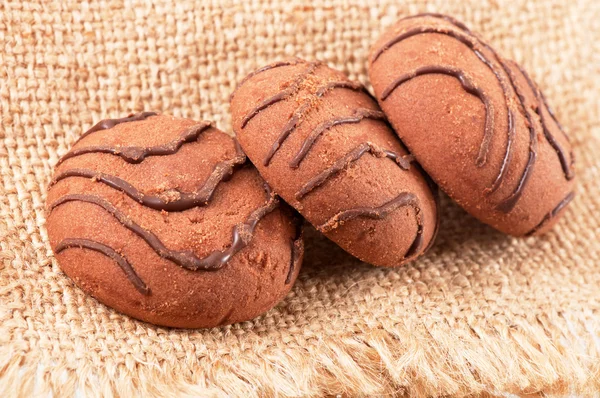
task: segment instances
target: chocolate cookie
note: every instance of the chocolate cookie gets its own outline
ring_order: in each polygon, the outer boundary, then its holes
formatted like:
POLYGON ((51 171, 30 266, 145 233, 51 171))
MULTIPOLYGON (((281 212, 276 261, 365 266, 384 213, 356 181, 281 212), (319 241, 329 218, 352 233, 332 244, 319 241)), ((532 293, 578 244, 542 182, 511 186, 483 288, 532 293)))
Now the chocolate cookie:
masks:
POLYGON ((89 130, 58 163, 47 196, 47 228, 51 246, 63 271, 87 292, 105 304, 133 317, 156 324, 175 327, 210 327, 248 320, 270 309, 289 291, 298 273, 303 254, 300 224, 290 208, 282 204, 246 159, 237 142, 207 122, 199 122, 146 112, 123 118, 102 121, 89 130))
POLYGON ((503 232, 517 236, 544 233, 554 224, 574 195, 574 160, 569 140, 547 104, 543 94, 527 74, 515 62, 504 59, 463 24, 450 17, 437 14, 422 14, 403 19, 386 31, 372 47, 369 59, 369 73, 378 101, 397 133, 427 172, 449 196, 475 217, 503 232))
POLYGON ((347 77, 321 63, 293 59, 272 64, 253 72, 241 82, 231 100, 231 106, 234 129, 242 146, 261 174, 277 192, 320 231, 347 251, 363 261, 382 266, 398 266, 421 255, 432 244, 437 228, 437 197, 412 157, 394 135, 376 101, 368 94, 360 83, 350 81, 347 77))

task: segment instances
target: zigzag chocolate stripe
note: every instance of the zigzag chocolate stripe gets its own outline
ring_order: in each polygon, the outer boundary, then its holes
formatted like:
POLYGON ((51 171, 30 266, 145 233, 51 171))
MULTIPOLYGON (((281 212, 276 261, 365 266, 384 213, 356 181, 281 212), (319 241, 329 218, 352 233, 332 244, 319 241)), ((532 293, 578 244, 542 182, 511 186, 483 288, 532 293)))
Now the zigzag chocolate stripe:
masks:
POLYGON ((131 184, 121 178, 92 170, 86 169, 71 169, 61 173, 53 179, 50 185, 54 185, 61 180, 72 177, 80 177, 89 178, 107 185, 122 192, 143 205, 156 210, 175 211, 183 211, 194 207, 207 205, 219 184, 232 176, 235 169, 243 165, 246 161, 246 156, 242 153, 232 159, 218 163, 209 177, 208 177, 203 186, 194 192, 182 192, 178 190, 173 190, 165 192, 161 195, 147 195, 141 192, 131 184))
POLYGON ((566 179, 569 180, 573 179, 575 175, 571 168, 573 161, 573 157, 572 153, 570 154, 571 162, 568 161, 564 150, 548 129, 548 126, 545 119, 543 110, 541 107, 543 104, 550 115, 563 135, 568 139, 568 137, 565 133, 548 106, 544 97, 539 89, 531 79, 524 69, 513 61, 513 64, 521 73, 525 78, 530 88, 535 94, 537 101, 535 112, 539 115, 545 138, 555 151, 558 157, 566 179))
POLYGON ((49 208, 50 212, 59 206, 69 202, 79 201, 94 204, 102 208, 114 217, 126 228, 133 232, 140 237, 161 257, 169 260, 186 269, 193 270, 214 270, 214 264, 209 264, 195 256, 191 251, 180 251, 168 249, 156 235, 137 224, 133 221, 125 214, 120 211, 109 202, 100 197, 92 195, 71 194, 63 197, 51 204, 49 208))
MULTIPOLYGON (((273 157, 278 150, 294 129, 296 129, 299 125, 308 111, 314 106, 314 102, 312 98, 310 98, 303 103, 294 113, 292 117, 287 122, 277 139, 273 144, 263 163, 266 166, 268 166, 273 157)), ((349 81, 338 81, 334 82, 330 82, 318 89, 315 95, 316 98, 322 98, 325 93, 337 88, 343 88, 357 91, 360 90, 365 90, 361 83, 349 81)))
POLYGON ((95 132, 112 128, 119 124, 129 122, 139 121, 144 120, 149 117, 157 115, 157 113, 153 112, 141 112, 143 113, 131 114, 126 117, 115 119, 108 119, 102 120, 95 125, 87 131, 81 136, 79 138, 76 143, 85 137, 95 132))
POLYGON ((237 91, 237 89, 247 82, 248 80, 257 75, 268 70, 269 70, 285 66, 291 66, 303 62, 301 59, 296 58, 294 59, 285 61, 281 61, 275 62, 253 71, 241 80, 235 89, 230 96, 230 101, 232 100, 237 91))
POLYGON ((142 162, 146 157, 153 156, 162 156, 171 155, 177 153, 184 144, 196 141, 202 132, 211 127, 211 122, 203 122, 185 131, 180 137, 166 144, 152 147, 147 147, 125 146, 121 147, 101 146, 90 146, 71 150, 60 159, 57 166, 68 159, 90 153, 108 153, 114 155, 119 156, 129 163, 136 164, 142 162))
MULTIPOLYGON (((216 271, 222 268, 228 261, 251 241, 258 222, 266 215, 279 206, 279 200, 265 183, 265 188, 268 198, 266 203, 252 212, 244 223, 233 226, 231 246, 222 251, 215 251, 203 258, 198 258, 190 251, 176 251, 166 248, 162 242, 153 234, 132 221, 108 202, 99 197, 88 195, 67 195, 50 206, 51 210, 69 201, 79 201, 91 203, 100 206, 116 218, 122 225, 142 238, 160 256, 173 262, 182 268, 192 271, 216 271)), ((97 242, 79 239, 66 239, 56 247, 56 254, 68 247, 83 247, 98 251, 115 260, 123 270, 136 289, 146 295, 148 290, 145 284, 137 275, 127 260, 113 249, 97 242)))
MULTIPOLYGON (((260 215, 253 215, 256 211, 248 218, 252 220, 245 222, 249 225, 245 227, 234 227, 232 245, 224 252, 216 251, 204 258, 199 258, 190 251, 186 250, 181 251, 168 249, 156 235, 140 226, 130 219, 127 215, 120 211, 109 202, 100 197, 92 195, 71 194, 63 197, 52 204, 49 208, 50 212, 59 206, 68 202, 76 201, 90 203, 99 206, 114 217, 125 227, 140 237, 161 257, 168 260, 185 269, 193 271, 201 270, 208 271, 214 271, 220 269, 230 258, 234 254, 248 243, 252 239, 247 237, 243 243, 238 228, 244 228, 246 233, 251 235, 257 222, 267 213, 265 212, 260 215)), ((269 203, 258 210, 268 207, 268 212, 272 211, 278 204, 277 198, 269 192, 269 203)))
POLYGON ((260 104, 254 108, 242 119, 241 126, 242 130, 246 126, 248 122, 263 110, 278 102, 288 98, 299 90, 300 86, 310 74, 314 72, 319 65, 319 62, 311 62, 301 74, 300 73, 293 83, 284 90, 273 96, 265 100, 260 104))
POLYGON ((409 206, 414 208, 417 221, 417 233, 413 242, 404 256, 404 258, 409 258, 418 252, 422 245, 423 241, 423 225, 420 210, 420 204, 417 197, 413 193, 403 192, 393 199, 381 206, 377 207, 360 207, 340 212, 323 224, 316 228, 321 232, 326 233, 337 228, 341 225, 346 222, 360 217, 378 220, 382 219, 390 213, 401 207, 409 206))
POLYGON ((572 201, 575 196, 575 192, 570 192, 552 211, 545 216, 539 224, 526 234, 526 236, 530 236, 534 234, 550 221, 553 218, 568 204, 572 201))
POLYGON ((55 249, 55 253, 58 254, 63 251, 70 248, 77 248, 93 250, 102 254, 114 260, 119 266, 137 290, 144 295, 149 295, 150 291, 146 284, 142 281, 126 258, 119 254, 112 248, 101 243, 86 239, 74 239, 68 238, 60 242, 55 249))
POLYGON ((414 161, 414 157, 410 155, 403 156, 394 152, 380 149, 373 144, 368 142, 359 145, 347 154, 338 160, 331 166, 306 183, 295 195, 297 200, 301 200, 305 196, 326 182, 327 180, 359 159, 366 153, 370 153, 376 157, 386 157, 394 160, 403 170, 409 170, 411 161, 414 161))
POLYGON ((339 117, 325 121, 315 128, 304 141, 300 150, 292 160, 290 163, 290 167, 295 168, 299 167, 300 162, 304 159, 320 135, 335 126, 346 124, 353 124, 358 123, 365 119, 382 120, 386 120, 385 114, 381 111, 363 108, 360 108, 355 110, 351 116, 339 117))

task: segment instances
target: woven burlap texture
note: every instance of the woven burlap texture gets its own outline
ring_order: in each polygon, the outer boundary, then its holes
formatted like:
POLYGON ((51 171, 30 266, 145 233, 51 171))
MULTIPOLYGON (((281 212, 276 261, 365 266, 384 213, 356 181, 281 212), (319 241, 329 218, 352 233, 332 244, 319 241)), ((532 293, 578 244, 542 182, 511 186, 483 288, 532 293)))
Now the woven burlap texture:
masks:
POLYGON ((600 390, 600 115, 600 4, 597 0, 543 1, 410 1, 274 0, 266 2, 226 1, 102 1, 98 2, 6 0, 0 3, 0 270, 0 396, 73 396, 77 390, 81 396, 321 396, 340 393, 349 396, 400 395, 422 396, 518 393, 591 394, 600 390), (579 180, 576 198, 555 230, 541 238, 516 239, 504 236, 481 224, 444 198, 440 233, 434 248, 420 260, 399 269, 381 269, 359 263, 313 231, 308 237, 305 265, 293 290, 280 305, 254 321, 210 330, 173 330, 142 323, 119 314, 86 296, 61 272, 48 245, 44 213, 45 189, 57 160, 87 128, 102 118, 122 116, 134 111, 154 110, 197 119, 211 119, 223 130, 231 130, 228 97, 239 80, 254 68, 290 55, 322 60, 368 85, 365 56, 380 31, 402 16, 423 11, 450 13, 478 31, 502 53, 521 62, 542 87, 573 141, 579 180))

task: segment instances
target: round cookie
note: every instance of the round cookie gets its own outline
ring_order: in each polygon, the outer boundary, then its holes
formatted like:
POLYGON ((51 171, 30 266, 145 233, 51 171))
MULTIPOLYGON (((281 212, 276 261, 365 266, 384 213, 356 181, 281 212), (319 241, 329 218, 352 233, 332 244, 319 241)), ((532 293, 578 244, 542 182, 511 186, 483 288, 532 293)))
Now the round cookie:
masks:
POLYGON ((574 196, 574 160, 569 141, 538 87, 515 62, 504 59, 463 24, 450 17, 438 14, 422 14, 400 20, 380 37, 371 49, 369 59, 369 75, 380 105, 397 133, 425 170, 445 192, 467 211, 480 220, 503 232, 516 236, 540 234, 552 227, 574 196))
POLYGON ((414 259, 426 251, 433 241, 437 230, 438 217, 435 188, 424 176, 411 156, 394 135, 376 101, 368 94, 360 83, 350 81, 346 76, 321 63, 292 59, 268 65, 250 74, 238 86, 230 99, 234 130, 243 148, 263 176, 281 197, 294 207, 321 232, 351 254, 364 261, 381 266, 398 266, 414 259))
POLYGON ((243 154, 236 141, 207 122, 199 122, 146 112, 123 118, 102 121, 88 131, 58 163, 47 196, 47 227, 50 243, 61 268, 85 291, 107 305, 133 317, 159 325, 190 328, 218 326, 248 320, 270 309, 284 297, 297 277, 303 254, 300 221, 289 207, 281 203, 243 154))

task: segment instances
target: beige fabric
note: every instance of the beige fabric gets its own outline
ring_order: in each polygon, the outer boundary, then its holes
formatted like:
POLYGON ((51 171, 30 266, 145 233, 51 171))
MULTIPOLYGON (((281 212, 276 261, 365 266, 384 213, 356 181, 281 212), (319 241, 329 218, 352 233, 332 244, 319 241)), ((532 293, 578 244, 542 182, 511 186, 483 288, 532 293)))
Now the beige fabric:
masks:
POLYGON ((420 1, 315 0, 232 1, 97 1, 0 1, 0 397, 40 395, 52 390, 56 396, 139 396, 173 395, 294 396, 409 394, 414 396, 519 393, 572 393, 586 395, 600 390, 600 61, 600 4, 597 0, 541 1, 520 0, 420 1), (238 80, 258 66, 291 55, 318 58, 366 83, 366 53, 381 29, 403 15, 427 10, 453 14, 481 33, 502 52, 522 63, 540 84, 572 138, 577 159, 579 183, 577 197, 558 226, 544 238, 513 239, 492 231, 444 199, 441 231, 434 249, 421 260, 401 269, 379 269, 358 263, 313 232, 308 240, 306 263, 292 292, 279 306, 252 322, 206 331, 168 330, 128 319, 85 296, 59 269, 51 254, 44 226, 45 189, 55 163, 81 133, 101 118, 150 109, 198 119, 213 119, 221 129, 230 129, 228 97, 238 80))

